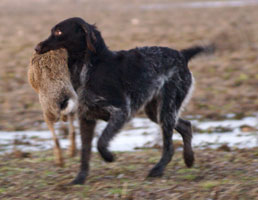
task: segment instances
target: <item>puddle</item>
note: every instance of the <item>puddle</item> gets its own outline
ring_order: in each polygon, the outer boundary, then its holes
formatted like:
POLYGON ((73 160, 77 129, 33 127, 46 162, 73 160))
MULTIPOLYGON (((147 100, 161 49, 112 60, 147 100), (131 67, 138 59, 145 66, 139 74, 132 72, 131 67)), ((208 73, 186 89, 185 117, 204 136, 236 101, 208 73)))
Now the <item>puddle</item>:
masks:
MULTIPOLYGON (((257 132, 258 122, 257 117, 247 117, 240 120, 229 119, 221 121, 206 121, 192 120, 192 124, 196 127, 197 130, 202 130, 201 133, 195 132, 193 139, 193 146, 196 148, 202 148, 206 147, 215 148, 223 144, 227 144, 229 147, 248 148, 258 146, 258 130, 257 132), (248 132, 242 132, 241 126, 245 126, 254 127, 248 132), (225 132, 216 132, 216 127, 225 128, 225 130, 232 130, 225 132), (213 130, 213 127, 215 131, 211 133, 209 130, 213 130)), ((134 151, 135 148, 150 147, 156 144, 161 144, 161 136, 159 126, 145 118, 134 118, 117 136, 110 144, 110 149, 113 151, 134 151)), ((28 131, 6 132, 1 131, 0 134, 0 153, 10 152, 15 148, 24 151, 37 151, 52 148, 53 144, 51 137, 51 133, 48 131, 28 131), (18 144, 14 145, 14 141, 20 141, 18 144)), ((96 129, 96 136, 93 142, 93 150, 96 151, 96 144, 98 136, 104 128, 106 124, 105 122, 99 122, 96 129)), ((67 148, 70 142, 66 139, 60 139, 62 148, 67 148)), ((182 140, 180 135, 176 133, 173 137, 174 140, 182 140)), ((77 134, 77 144, 80 144, 80 139, 77 134)))
POLYGON ((140 6, 141 9, 146 10, 165 10, 173 8, 211 8, 230 7, 240 7, 247 6, 258 5, 258 0, 241 0, 235 1, 231 0, 233 1, 215 1, 191 2, 165 3, 161 3, 149 4, 140 6))

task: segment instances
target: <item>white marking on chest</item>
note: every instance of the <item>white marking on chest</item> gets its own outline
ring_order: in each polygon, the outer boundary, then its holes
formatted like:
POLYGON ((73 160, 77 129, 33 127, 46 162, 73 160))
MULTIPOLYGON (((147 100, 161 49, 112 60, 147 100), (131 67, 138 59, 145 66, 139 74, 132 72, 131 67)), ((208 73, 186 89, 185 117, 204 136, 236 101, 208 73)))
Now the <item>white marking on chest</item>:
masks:
POLYGON ((80 76, 80 83, 81 85, 85 83, 87 74, 87 68, 86 64, 84 64, 81 71, 80 76))

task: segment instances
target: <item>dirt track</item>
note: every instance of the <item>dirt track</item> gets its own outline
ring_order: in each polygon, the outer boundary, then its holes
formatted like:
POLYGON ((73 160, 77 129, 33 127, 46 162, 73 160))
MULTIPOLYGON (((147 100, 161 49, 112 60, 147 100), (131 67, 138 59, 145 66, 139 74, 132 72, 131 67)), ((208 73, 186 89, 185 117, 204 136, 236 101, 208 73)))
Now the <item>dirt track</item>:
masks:
POLYGON ((185 48, 195 44, 214 42, 219 46, 217 52, 214 56, 198 58, 190 63, 190 67, 196 79, 196 89, 192 100, 185 114, 199 114, 209 118, 218 118, 227 113, 236 113, 240 115, 248 115, 258 111, 257 89, 258 85, 258 26, 257 22, 258 14, 257 10, 258 6, 251 6, 231 8, 175 8, 171 5, 171 1, 139 1, 135 0, 129 1, 109 0, 111 1, 98 0, 94 1, 80 0, 51 1, 47 0, 25 0, 21 1, 15 0, 0 0, 0 61, 0 130, 10 130, 37 129, 42 120, 41 113, 37 97, 27 82, 27 66, 35 44, 48 36, 51 27, 58 22, 68 17, 79 16, 91 23, 96 23, 110 49, 116 50, 133 48, 137 46, 154 45, 167 46, 178 49, 185 48), (165 9, 143 9, 145 4, 159 3, 170 5, 165 9))

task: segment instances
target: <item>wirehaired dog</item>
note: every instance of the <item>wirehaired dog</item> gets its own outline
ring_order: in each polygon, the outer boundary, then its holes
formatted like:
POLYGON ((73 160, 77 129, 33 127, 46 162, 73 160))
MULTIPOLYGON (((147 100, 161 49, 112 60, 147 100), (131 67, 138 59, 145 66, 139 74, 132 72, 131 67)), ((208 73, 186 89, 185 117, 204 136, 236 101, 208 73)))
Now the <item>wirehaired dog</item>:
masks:
POLYGON ((69 152, 70 156, 74 156, 76 151, 75 134, 75 129, 73 124, 74 118, 74 113, 76 112, 78 103, 78 98, 76 93, 72 85, 70 78, 70 73, 68 67, 68 57, 66 49, 59 49, 54 51, 50 51, 44 54, 34 54, 31 60, 28 71, 28 78, 29 82, 34 89, 38 94, 40 103, 43 111, 44 118, 52 134, 54 142, 54 153, 56 162, 59 166, 63 166, 64 163, 60 146, 57 136, 56 136, 53 124, 61 118, 61 119, 65 121, 69 118, 69 135, 70 143, 69 152))
POLYGON ((174 151, 172 140, 173 129, 175 129, 182 135, 184 144, 184 152, 183 152, 185 164, 190 168, 194 162, 194 155, 191 144, 192 135, 191 124, 189 121, 180 118, 180 113, 190 98, 193 88, 194 79, 187 65, 190 59, 201 52, 205 52, 211 48, 198 46, 187 49, 181 51, 177 51, 166 47, 145 47, 137 48, 126 51, 112 51, 108 49, 100 33, 95 26, 89 24, 80 18, 71 18, 61 22, 53 27, 51 31, 51 35, 46 40, 41 42, 35 47, 35 51, 40 54, 54 49, 65 48, 68 52, 68 64, 73 85, 78 94, 79 100, 79 118, 82 147, 81 152, 81 164, 80 171, 72 183, 75 184, 83 184, 89 171, 89 163, 91 151, 91 146, 96 120, 101 119, 109 122, 98 140, 97 147, 99 152, 103 159, 108 162, 114 161, 114 156, 108 149, 109 143, 123 126, 127 122, 141 109, 143 108, 150 119, 160 125, 163 135, 163 152, 160 161, 153 167, 149 173, 148 177, 157 177, 162 175, 167 164, 171 161, 174 151))

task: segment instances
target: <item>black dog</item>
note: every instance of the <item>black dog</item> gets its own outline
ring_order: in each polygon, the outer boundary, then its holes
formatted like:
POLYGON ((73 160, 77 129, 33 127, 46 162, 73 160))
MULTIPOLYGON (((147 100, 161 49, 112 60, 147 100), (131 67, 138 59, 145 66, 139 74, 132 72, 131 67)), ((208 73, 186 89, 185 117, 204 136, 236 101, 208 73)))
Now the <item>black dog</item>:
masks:
POLYGON ((147 115, 154 122, 159 123, 163 134, 163 152, 162 157, 150 172, 148 176, 153 177, 161 176, 166 166, 171 160, 174 152, 172 140, 173 129, 175 129, 182 135, 184 144, 184 156, 185 164, 189 167, 193 166, 194 156, 191 145, 192 134, 191 125, 189 121, 179 118, 180 112, 190 97, 193 86, 193 77, 187 66, 188 61, 198 53, 205 52, 211 48, 207 47, 194 47, 186 50, 178 51, 164 47, 147 47, 137 48, 127 51, 110 51, 107 47, 100 33, 95 26, 89 24, 80 18, 72 18, 65 20, 53 27, 50 37, 36 46, 35 51, 40 54, 59 48, 66 48, 68 52, 69 58, 68 62, 71 75, 71 79, 74 87, 77 91, 79 98, 79 117, 82 146, 81 155, 81 168, 79 173, 72 184, 83 184, 89 171, 89 164, 93 134, 97 119, 108 121, 107 125, 98 141, 97 147, 99 152, 105 161, 110 162, 114 161, 114 157, 108 149, 109 143, 123 126, 127 122, 143 107, 147 115))

